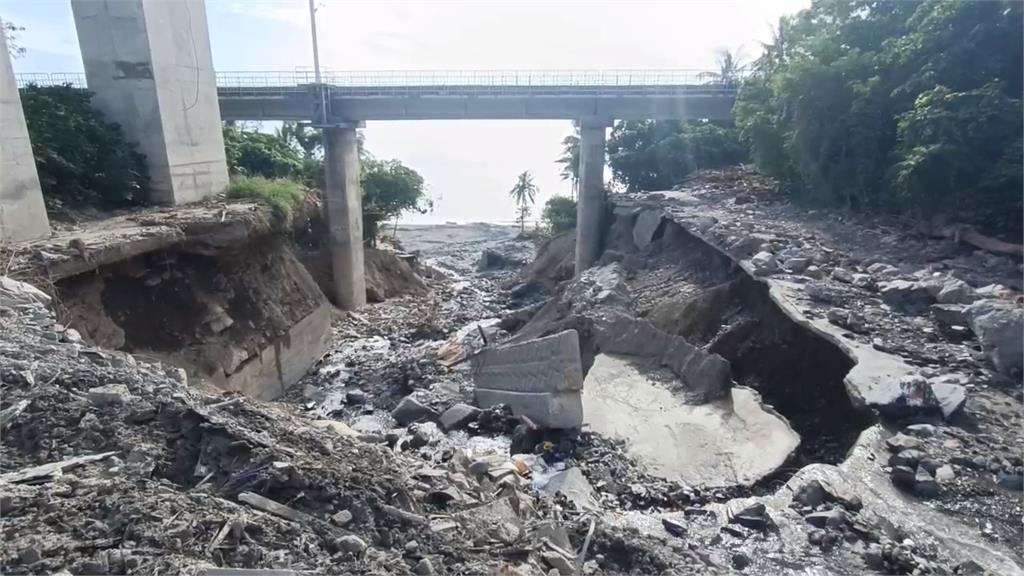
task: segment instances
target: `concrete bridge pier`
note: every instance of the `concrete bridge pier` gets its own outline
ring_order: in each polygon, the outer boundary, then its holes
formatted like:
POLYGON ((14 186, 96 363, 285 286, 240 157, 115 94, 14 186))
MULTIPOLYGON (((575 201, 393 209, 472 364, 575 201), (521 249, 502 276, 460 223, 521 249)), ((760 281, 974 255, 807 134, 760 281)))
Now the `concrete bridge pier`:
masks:
POLYGON ((329 240, 336 304, 346 310, 354 310, 366 304, 366 289, 365 285, 360 176, 360 166, 356 124, 327 127, 323 129, 324 158, 326 171, 325 214, 329 231, 329 240))
POLYGON ((204 0, 71 0, 72 8, 89 90, 94 92, 92 103, 108 120, 120 124, 127 139, 137 143, 147 162, 151 183, 152 201, 170 204, 190 203, 222 192, 228 183, 228 176, 204 0))
POLYGON ((23 110, 11 63, 5 35, 0 32, 0 114, 0 244, 38 239, 49 236, 50 230, 23 110))
POLYGON ((599 258, 601 246, 601 223, 604 216, 606 201, 606 193, 603 180, 605 159, 605 142, 606 128, 612 124, 610 120, 585 119, 580 121, 580 178, 577 211, 577 236, 575 258, 575 274, 578 276, 599 258))

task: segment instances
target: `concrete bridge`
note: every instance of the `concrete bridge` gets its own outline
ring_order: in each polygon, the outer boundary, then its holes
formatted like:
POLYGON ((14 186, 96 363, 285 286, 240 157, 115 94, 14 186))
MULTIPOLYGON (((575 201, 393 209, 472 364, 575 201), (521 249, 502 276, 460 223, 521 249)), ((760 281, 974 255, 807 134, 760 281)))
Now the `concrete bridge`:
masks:
POLYGON ((712 81, 713 73, 681 70, 561 70, 324 72, 318 82, 313 72, 214 72, 203 0, 118 0, 71 0, 85 74, 23 74, 15 77, 7 57, 0 73, 0 125, 4 147, 0 146, 5 177, 0 183, 0 240, 25 240, 47 235, 49 231, 16 87, 30 84, 70 84, 94 91, 93 104, 111 120, 120 124, 128 139, 137 142, 149 165, 153 202, 176 204, 194 202, 223 191, 228 179, 221 128, 221 120, 305 121, 323 129, 326 173, 325 201, 338 303, 349 310, 364 305, 362 225, 356 130, 368 121, 445 119, 564 119, 578 121, 581 130, 580 191, 578 206, 576 272, 589 268, 599 254, 598 234, 604 203, 605 130, 617 119, 727 119, 735 98, 735 85, 712 81))

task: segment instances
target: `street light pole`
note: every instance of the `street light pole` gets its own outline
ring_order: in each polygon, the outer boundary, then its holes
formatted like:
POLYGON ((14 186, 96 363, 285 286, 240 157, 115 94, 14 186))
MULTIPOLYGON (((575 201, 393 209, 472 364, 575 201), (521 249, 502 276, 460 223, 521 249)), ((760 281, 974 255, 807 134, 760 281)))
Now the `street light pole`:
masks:
POLYGON ((315 79, 316 83, 320 84, 321 80, 318 49, 317 32, 315 12, 315 0, 309 0, 309 6, 311 25, 313 52, 315 79))

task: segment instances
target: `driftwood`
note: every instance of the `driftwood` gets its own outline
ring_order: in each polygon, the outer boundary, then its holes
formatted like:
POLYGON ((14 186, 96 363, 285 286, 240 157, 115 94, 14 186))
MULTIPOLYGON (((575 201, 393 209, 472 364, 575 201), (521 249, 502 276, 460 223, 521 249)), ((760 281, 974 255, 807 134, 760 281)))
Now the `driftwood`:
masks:
POLYGON ((1024 258, 1024 245, 1002 241, 982 234, 970 227, 966 226, 955 226, 947 229, 944 235, 956 242, 961 242, 992 253, 1020 258, 1024 258))

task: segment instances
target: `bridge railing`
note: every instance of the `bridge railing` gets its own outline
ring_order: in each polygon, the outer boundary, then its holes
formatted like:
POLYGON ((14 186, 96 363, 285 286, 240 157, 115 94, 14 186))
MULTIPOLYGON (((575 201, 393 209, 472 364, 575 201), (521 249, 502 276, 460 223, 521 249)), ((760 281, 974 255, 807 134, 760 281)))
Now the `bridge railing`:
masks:
MULTIPOLYGON (((426 93, 435 94, 454 93, 491 94, 537 92, 575 92, 598 93, 603 89, 634 89, 638 92, 665 91, 735 92, 737 79, 722 79, 716 72, 707 70, 552 70, 462 70, 322 71, 321 82, 329 86, 332 93, 368 96, 377 94, 426 93)), ((266 96, 307 92, 316 81, 315 72, 304 70, 287 71, 225 71, 216 73, 216 82, 220 96, 266 96)), ((17 86, 69 84, 81 88, 87 87, 84 73, 22 73, 16 75, 17 86)))

